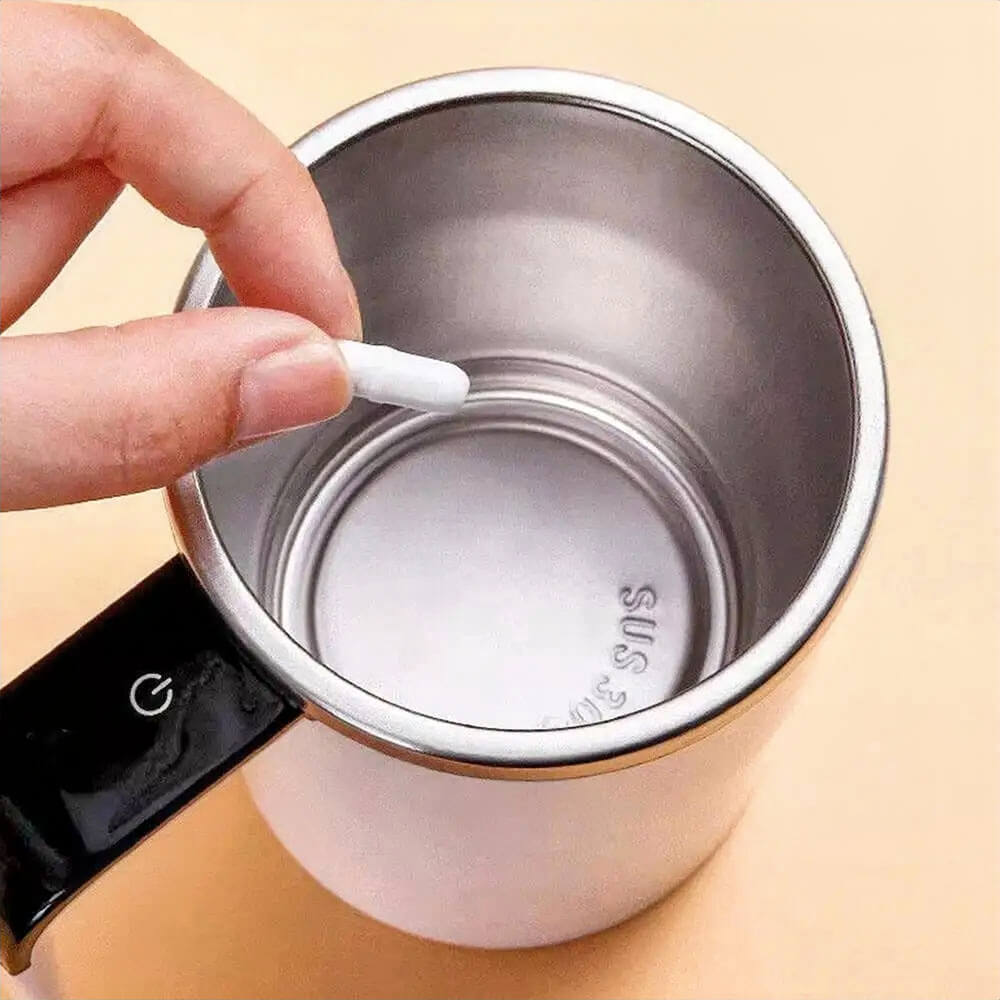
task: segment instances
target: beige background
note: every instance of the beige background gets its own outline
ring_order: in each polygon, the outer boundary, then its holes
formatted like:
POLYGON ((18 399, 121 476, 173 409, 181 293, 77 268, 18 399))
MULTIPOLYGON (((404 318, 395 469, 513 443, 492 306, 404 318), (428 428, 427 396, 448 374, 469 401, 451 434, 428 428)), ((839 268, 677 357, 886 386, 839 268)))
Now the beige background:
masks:
MULTIPOLYGON (((760 790, 734 836, 701 872, 665 903, 612 932, 561 947, 521 953, 470 952, 411 939, 365 919, 315 886, 266 832, 237 776, 229 779, 128 859, 67 911, 48 933, 67 995, 78 997, 334 996, 339 997, 996 997, 1000 991, 1000 691, 998 687, 998 274, 1000 270, 998 4, 946 3, 258 3, 125 2, 114 5, 249 106, 287 142, 343 106, 394 84, 452 69, 501 64, 546 64, 599 71, 639 82, 693 105, 748 138, 804 188, 846 246, 870 297, 887 354, 892 412, 890 468, 881 516, 861 577, 819 651, 798 707, 772 745, 760 790)), ((173 547, 160 499, 152 494, 58 510, 2 516, 2 657, 7 676, 22 668, 170 555, 173 547)), ((17 329, 42 332, 168 311, 199 241, 127 194, 17 329)))

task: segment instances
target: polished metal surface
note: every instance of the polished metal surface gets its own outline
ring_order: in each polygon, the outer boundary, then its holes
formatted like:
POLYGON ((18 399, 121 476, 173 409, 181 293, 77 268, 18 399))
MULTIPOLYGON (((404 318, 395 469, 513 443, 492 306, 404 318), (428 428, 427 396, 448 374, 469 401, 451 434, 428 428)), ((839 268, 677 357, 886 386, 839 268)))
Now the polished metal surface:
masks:
MULTIPOLYGON (((665 98, 615 81, 558 71, 502 70, 459 74, 393 91, 338 116, 298 144, 330 211, 345 261, 356 282, 369 339, 463 363, 473 375, 473 401, 455 417, 423 416, 356 403, 343 418, 223 458, 176 485, 170 497, 183 547, 228 619, 268 667, 324 713, 384 744, 440 759, 519 767, 600 762, 659 743, 715 716, 773 675, 816 628, 843 586, 867 533, 881 483, 886 427, 884 384, 877 340, 859 287, 840 249, 808 203, 766 160, 720 126, 665 98)), ((200 258, 182 304, 196 306, 231 301, 211 259, 200 258)))
POLYGON ((331 668, 384 698, 424 713, 475 725, 553 728, 608 719, 658 702, 717 670, 733 649, 735 582, 723 531, 698 483, 696 460, 665 415, 604 378, 537 358, 502 357, 466 362, 476 389, 461 415, 449 419, 396 410, 353 432, 349 441, 322 439, 301 461, 275 506, 262 588, 278 621, 331 668))

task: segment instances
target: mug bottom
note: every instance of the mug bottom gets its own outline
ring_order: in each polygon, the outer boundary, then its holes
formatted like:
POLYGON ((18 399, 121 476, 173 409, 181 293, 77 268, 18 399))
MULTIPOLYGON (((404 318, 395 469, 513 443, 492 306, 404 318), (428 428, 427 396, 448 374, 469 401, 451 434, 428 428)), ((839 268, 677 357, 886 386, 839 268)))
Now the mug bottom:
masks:
POLYGON ((272 544, 274 614, 285 628, 330 669, 383 698, 417 712, 467 724, 510 729, 559 728, 603 721, 662 702, 718 670, 733 652, 737 622, 735 563, 712 469, 682 428, 635 390, 564 359, 505 357, 466 361, 474 388, 464 409, 452 416, 385 410, 295 478, 310 484, 304 493, 283 498, 286 526, 272 544))

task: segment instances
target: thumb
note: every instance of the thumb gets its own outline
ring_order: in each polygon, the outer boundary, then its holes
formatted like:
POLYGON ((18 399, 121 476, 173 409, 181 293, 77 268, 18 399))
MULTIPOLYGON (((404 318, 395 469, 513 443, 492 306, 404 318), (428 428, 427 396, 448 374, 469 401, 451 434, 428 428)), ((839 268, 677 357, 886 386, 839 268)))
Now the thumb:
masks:
POLYGON ((74 502, 163 486, 208 459, 278 431, 316 422, 339 413, 350 402, 351 386, 339 348, 324 332, 302 318, 268 309, 214 308, 137 321, 113 328, 99 327, 65 333, 14 337, 0 342, 0 456, 2 460, 1 509, 18 509, 74 502))

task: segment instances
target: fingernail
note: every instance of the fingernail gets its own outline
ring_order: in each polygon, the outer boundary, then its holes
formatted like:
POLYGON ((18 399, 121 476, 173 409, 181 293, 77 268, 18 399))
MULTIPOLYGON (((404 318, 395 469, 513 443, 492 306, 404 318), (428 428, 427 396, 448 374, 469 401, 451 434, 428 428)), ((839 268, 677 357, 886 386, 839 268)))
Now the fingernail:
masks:
POLYGON ((351 316, 346 333, 346 339, 351 339, 359 341, 363 341, 363 323, 360 310, 360 306, 356 291, 350 276, 345 271, 345 275, 348 291, 348 297, 351 304, 351 316))
POLYGON ((278 432, 315 423, 340 413, 350 400, 351 390, 343 358, 333 341, 313 340, 274 353, 252 362, 243 369, 239 387, 239 412, 235 438, 238 445, 278 432))

